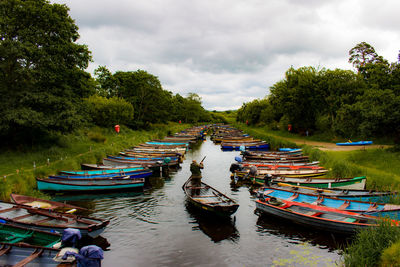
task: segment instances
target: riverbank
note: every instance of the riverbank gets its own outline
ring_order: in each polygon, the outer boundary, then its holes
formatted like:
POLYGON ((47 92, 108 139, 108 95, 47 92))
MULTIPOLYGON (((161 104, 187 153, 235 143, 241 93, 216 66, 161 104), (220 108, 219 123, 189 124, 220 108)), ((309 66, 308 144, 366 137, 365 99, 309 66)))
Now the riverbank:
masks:
POLYGON ((317 160, 321 162, 321 165, 330 170, 327 176, 340 177, 344 177, 367 176, 367 189, 376 190, 400 190, 400 169, 396 166, 400 166, 400 153, 391 151, 387 145, 382 145, 355 147, 338 147, 333 143, 314 141, 316 140, 308 140, 304 137, 297 137, 279 136, 279 132, 273 131, 269 131, 264 128, 253 127, 235 122, 234 126, 257 138, 263 139, 270 143, 272 149, 276 149, 280 147, 302 147, 305 153, 310 156, 310 160, 317 160))
POLYGON ((60 170, 80 170, 80 163, 93 163, 100 162, 102 158, 109 154, 116 154, 122 150, 147 141, 153 139, 162 138, 166 136, 190 127, 189 124, 168 123, 164 124, 155 125, 149 130, 137 130, 135 131, 123 126, 118 134, 113 129, 109 129, 96 127, 80 129, 68 135, 61 135, 54 139, 54 143, 50 144, 46 147, 34 148, 29 148, 21 147, 15 150, 3 151, 0 154, 0 173, 2 181, 2 185, 0 188, 0 199, 8 201, 10 193, 14 193, 45 197, 42 193, 36 190, 36 182, 35 177, 44 177, 56 173, 60 170))

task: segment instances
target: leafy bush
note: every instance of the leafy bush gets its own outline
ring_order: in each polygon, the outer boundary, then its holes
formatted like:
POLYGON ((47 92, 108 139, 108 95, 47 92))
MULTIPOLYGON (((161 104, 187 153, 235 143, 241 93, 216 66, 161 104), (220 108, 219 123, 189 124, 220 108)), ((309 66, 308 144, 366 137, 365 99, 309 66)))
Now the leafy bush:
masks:
POLYGON ((381 257, 381 266, 400 266, 400 240, 394 243, 389 247, 384 250, 381 257))
POLYGON ((117 124, 129 124, 133 120, 133 116, 134 112, 132 104, 128 102, 121 98, 116 97, 108 98, 95 95, 84 100, 87 106, 88 115, 95 124, 99 126, 111 127, 117 124))

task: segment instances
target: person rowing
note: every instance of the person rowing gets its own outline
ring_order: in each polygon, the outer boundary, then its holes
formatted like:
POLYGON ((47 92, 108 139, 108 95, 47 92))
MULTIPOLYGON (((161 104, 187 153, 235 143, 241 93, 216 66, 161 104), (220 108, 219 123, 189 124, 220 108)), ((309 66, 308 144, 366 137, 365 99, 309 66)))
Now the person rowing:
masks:
POLYGON ((193 188, 194 186, 196 190, 192 190, 192 193, 195 194, 199 194, 200 190, 197 188, 196 187, 199 187, 201 186, 201 177, 202 179, 201 171, 204 167, 203 162, 205 158, 205 156, 202 161, 199 163, 198 164, 196 160, 193 160, 190 166, 191 176, 191 184, 193 188))

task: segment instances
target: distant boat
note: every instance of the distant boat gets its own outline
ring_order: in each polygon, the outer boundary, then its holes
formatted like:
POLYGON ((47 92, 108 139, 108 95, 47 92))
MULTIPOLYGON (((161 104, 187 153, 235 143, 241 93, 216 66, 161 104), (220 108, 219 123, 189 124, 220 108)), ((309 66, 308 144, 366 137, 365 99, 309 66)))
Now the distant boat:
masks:
POLYGON ((196 186, 192 185, 192 180, 193 179, 189 178, 182 187, 184 191, 189 202, 203 211, 217 215, 222 216, 229 216, 234 213, 235 213, 239 206, 235 201, 212 187, 202 182, 201 182, 200 186, 196 186))
POLYGON ((362 146, 369 145, 373 144, 373 141, 359 141, 355 142, 350 142, 336 143, 337 146, 362 146))

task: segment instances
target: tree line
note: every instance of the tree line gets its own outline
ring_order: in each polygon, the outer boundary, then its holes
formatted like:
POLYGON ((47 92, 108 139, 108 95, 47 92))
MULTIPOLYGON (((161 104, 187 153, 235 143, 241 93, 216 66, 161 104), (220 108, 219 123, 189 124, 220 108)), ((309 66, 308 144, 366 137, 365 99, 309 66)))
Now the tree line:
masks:
POLYGON ((163 89, 157 77, 143 70, 131 71, 118 71, 113 74, 104 66, 97 67, 94 77, 85 71, 92 59, 92 54, 86 45, 76 43, 79 38, 78 27, 68 13, 69 9, 66 5, 52 4, 46 0, 2 0, 0 4, 0 93, 2 101, 0 112, 0 138, 10 144, 29 143, 33 144, 55 133, 65 133, 86 125, 112 126, 116 124, 123 124, 133 128, 143 128, 157 122, 179 121, 191 123, 223 120, 221 116, 206 111, 201 104, 201 98, 193 92, 185 97, 163 89))
POLYGON ((400 142, 400 62, 390 63, 385 59, 377 54, 374 48, 366 42, 361 42, 349 51, 349 62, 355 67, 356 71, 337 69, 333 70, 310 67, 290 68, 285 72, 285 78, 271 86, 269 95, 262 99, 257 99, 242 105, 237 114, 237 120, 251 124, 266 125, 273 129, 286 129, 290 123, 293 132, 314 134, 314 132, 327 133, 345 138, 361 138, 384 137, 394 138, 396 142, 400 142))

